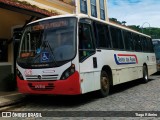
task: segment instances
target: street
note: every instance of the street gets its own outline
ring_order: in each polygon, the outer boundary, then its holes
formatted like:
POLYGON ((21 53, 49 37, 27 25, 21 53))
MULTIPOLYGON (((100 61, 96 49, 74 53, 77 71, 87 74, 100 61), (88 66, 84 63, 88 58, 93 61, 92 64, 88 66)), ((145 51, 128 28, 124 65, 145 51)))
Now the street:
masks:
POLYGON ((10 111, 160 111, 160 86, 160 76, 158 75, 154 75, 150 77, 150 81, 149 82, 145 84, 141 82, 141 79, 136 80, 131 82, 115 86, 112 88, 109 96, 104 98, 99 98, 95 96, 95 93, 91 93, 83 95, 73 96, 63 96, 43 95, 30 95, 26 96, 24 100, 18 105, 14 105, 14 106, 7 109, 5 110, 10 111))

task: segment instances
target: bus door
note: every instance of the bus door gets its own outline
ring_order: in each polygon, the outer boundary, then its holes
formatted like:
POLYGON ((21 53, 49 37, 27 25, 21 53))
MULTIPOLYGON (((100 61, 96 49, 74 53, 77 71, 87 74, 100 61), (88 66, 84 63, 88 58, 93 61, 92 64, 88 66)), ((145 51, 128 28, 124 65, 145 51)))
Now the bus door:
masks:
POLYGON ((82 92, 83 93, 87 92, 92 91, 95 89, 94 78, 94 74, 95 70, 97 67, 97 59, 94 57, 95 53, 95 47, 93 33, 92 25, 91 20, 87 19, 81 19, 79 25, 79 54, 80 70, 80 75, 81 79, 82 83, 81 81, 82 92))

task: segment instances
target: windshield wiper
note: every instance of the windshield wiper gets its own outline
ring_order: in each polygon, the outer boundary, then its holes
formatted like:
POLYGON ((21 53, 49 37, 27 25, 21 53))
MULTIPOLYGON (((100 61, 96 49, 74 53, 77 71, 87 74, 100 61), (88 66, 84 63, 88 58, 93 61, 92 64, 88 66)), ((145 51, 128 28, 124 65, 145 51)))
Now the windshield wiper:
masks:
POLYGON ((43 41, 42 47, 45 47, 42 49, 42 50, 46 48, 49 48, 49 50, 51 53, 53 60, 53 61, 57 67, 58 65, 55 58, 54 53, 54 52, 51 47, 48 41, 43 41), (44 46, 43 45, 44 43, 44 46))

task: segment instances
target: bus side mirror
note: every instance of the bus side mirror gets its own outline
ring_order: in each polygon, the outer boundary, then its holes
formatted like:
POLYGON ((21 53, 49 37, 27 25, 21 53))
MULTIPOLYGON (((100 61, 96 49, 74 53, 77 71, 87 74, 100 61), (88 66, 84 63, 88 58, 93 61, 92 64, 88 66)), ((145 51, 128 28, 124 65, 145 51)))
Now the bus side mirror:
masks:
POLYGON ((13 37, 14 41, 16 42, 20 42, 22 34, 21 32, 19 33, 15 33, 13 37))
POLYGON ((23 30, 23 28, 15 28, 13 32, 13 41, 16 42, 20 42, 23 30))

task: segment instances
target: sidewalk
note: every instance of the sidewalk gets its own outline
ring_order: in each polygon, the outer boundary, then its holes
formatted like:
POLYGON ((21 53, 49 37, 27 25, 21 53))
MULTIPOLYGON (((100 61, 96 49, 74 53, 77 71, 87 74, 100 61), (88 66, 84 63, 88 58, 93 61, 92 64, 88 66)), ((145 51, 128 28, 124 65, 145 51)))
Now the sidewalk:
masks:
POLYGON ((23 94, 16 92, 18 91, 4 92, 0 91, 0 108, 3 107, 11 105, 21 101, 24 97, 24 95, 21 95, 23 94))

